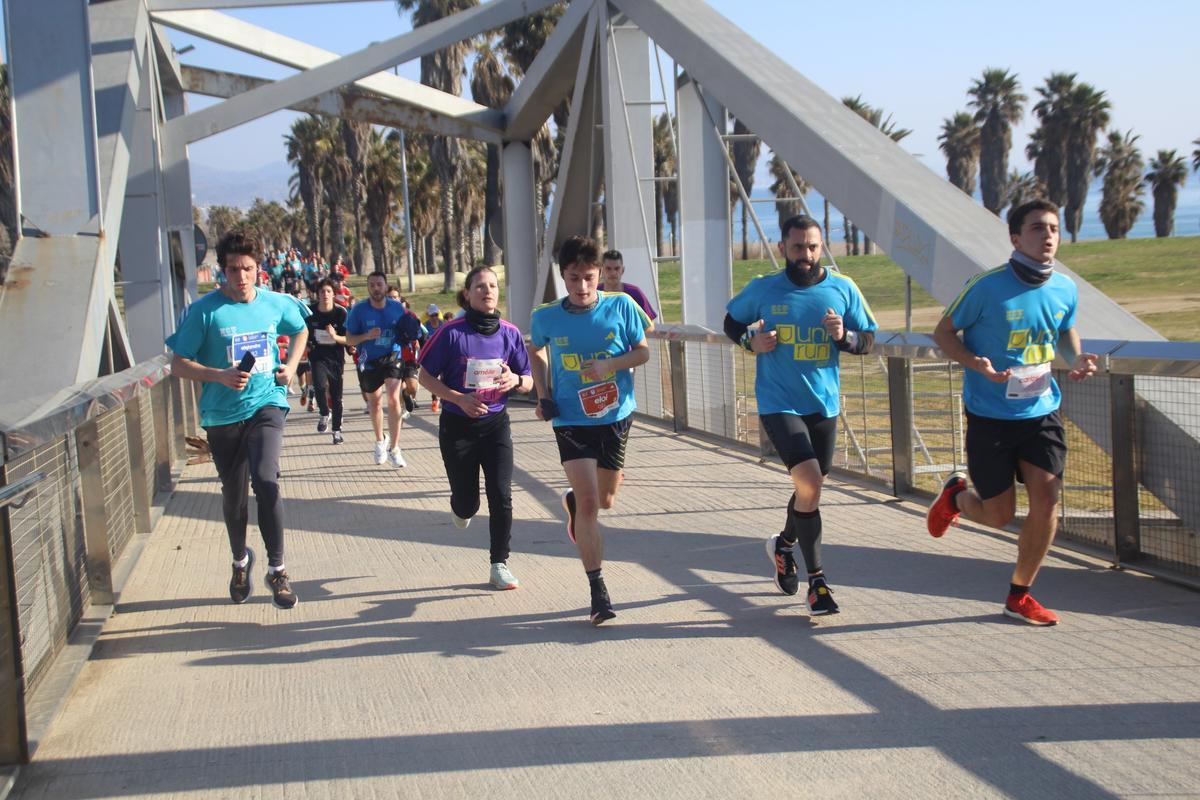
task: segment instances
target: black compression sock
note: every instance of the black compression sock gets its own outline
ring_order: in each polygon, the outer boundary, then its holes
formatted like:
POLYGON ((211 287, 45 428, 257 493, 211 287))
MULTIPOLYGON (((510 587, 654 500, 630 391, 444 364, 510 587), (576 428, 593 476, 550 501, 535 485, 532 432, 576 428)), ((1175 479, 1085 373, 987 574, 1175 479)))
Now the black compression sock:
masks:
POLYGON ((790 528, 795 538, 805 562, 808 573, 817 573, 821 571, 820 549, 822 529, 822 522, 819 508, 809 513, 797 511, 792 506, 791 513, 790 528))
POLYGON ((602 573, 602 568, 596 568, 598 569, 585 571, 592 589, 604 587, 604 581, 602 573))
POLYGON ((1021 596, 1029 593, 1030 586, 1021 586, 1014 583, 1010 583, 1010 595, 1021 596))

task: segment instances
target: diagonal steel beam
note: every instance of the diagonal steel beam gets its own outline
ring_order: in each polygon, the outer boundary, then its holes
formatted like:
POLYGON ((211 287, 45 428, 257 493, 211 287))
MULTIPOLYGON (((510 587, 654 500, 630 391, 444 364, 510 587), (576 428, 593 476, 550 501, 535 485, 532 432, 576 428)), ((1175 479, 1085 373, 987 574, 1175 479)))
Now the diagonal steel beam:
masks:
MULTIPOLYGON (((1011 251, 1006 226, 996 217, 878 131, 705 3, 698 0, 612 0, 631 20, 684 66, 692 77, 754 131, 849 218, 854 220, 909 274, 941 302, 950 303, 968 279, 1007 260, 1011 251)), ((1162 339, 1156 332, 1084 280, 1064 269, 1078 284, 1081 312, 1078 328, 1084 338, 1162 339)))
MULTIPOLYGON (((496 120, 495 127, 486 127, 452 116, 432 113, 419 107, 383 98, 351 88, 333 90, 290 106, 291 110, 343 118, 415 131, 478 140, 494 144, 502 143, 498 128, 503 118, 499 112, 489 110, 496 120)), ((269 79, 228 72, 185 66, 182 70, 183 89, 188 92, 212 97, 229 98, 271 83, 269 79)))
POLYGON ((165 29, 161 24, 151 23, 152 32, 155 54, 161 83, 164 88, 171 91, 183 91, 182 81, 181 66, 165 29))
POLYGON ((237 8, 248 8, 289 5, 334 4, 367 2, 371 0, 149 0, 148 7, 151 12, 196 9, 237 8))
POLYGON ((251 91, 168 123, 186 142, 193 142, 288 107, 293 104, 353 82, 393 65, 424 56, 552 5, 556 0, 495 0, 489 3, 436 21, 339 59, 251 91))
MULTIPOLYGON (((221 13, 210 11, 185 11, 154 15, 156 20, 167 26, 252 55, 297 69, 308 69, 339 60, 339 55, 221 13)), ((495 111, 460 97, 444 93, 419 83, 387 73, 378 73, 354 82, 355 87, 406 103, 420 111, 459 118, 482 129, 478 138, 489 140, 491 135, 500 131, 502 117, 495 111)))
POLYGON ((527 140, 533 137, 555 108, 570 92, 576 72, 571 67, 579 60, 584 36, 584 24, 594 4, 594 0, 573 0, 563 15, 505 106, 504 113, 507 120, 505 135, 508 140, 527 140))

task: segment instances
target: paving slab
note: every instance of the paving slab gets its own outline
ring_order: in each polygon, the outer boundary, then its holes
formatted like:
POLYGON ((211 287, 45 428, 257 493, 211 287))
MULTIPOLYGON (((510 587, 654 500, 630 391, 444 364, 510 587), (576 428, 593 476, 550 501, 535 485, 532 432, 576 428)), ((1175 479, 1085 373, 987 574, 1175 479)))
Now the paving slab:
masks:
POLYGON ((1200 594, 1055 550, 1036 586, 1039 598, 1063 616, 1056 629, 1026 627, 999 614, 1016 550, 1013 537, 964 526, 935 541, 924 532, 923 508, 845 481, 831 480, 823 496, 824 562, 843 614, 813 620, 800 600, 776 593, 762 539, 780 529, 790 488, 783 468, 702 440, 637 422, 628 447, 627 476, 615 509, 604 513, 605 574, 619 617, 600 629, 589 625, 587 581, 564 528, 558 495, 565 486, 552 434, 525 406, 512 409, 516 455, 512 568, 522 588, 504 593, 489 588, 486 510, 464 531, 452 526, 434 416, 420 409, 401 432, 407 469, 374 466, 368 420, 349 399, 344 446, 315 431, 316 415, 294 410, 288 420, 282 466, 288 530, 287 564, 301 603, 290 612, 274 608, 258 574, 251 601, 238 607, 228 601, 228 551, 212 464, 189 466, 62 712, 13 791, 22 798, 171 797, 288 798, 522 796, 542 798, 763 796, 872 797, 956 796, 1067 797, 1200 796, 1200 594))

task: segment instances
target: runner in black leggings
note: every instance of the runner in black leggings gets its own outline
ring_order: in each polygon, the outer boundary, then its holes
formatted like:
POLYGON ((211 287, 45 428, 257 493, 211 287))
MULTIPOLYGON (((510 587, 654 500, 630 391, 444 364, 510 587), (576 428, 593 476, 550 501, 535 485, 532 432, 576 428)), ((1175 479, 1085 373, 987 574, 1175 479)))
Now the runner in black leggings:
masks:
POLYGON ((308 319, 312 380, 321 416, 317 426, 317 432, 324 433, 332 426, 332 443, 336 445, 344 441, 342 433, 344 360, 345 347, 336 343, 335 338, 345 336, 346 309, 336 305, 334 301, 336 290, 334 283, 328 278, 318 283, 317 300, 308 319))
POLYGON ((420 383, 435 396, 444 400, 439 426, 439 440, 451 490, 452 520, 457 527, 466 528, 479 508, 479 472, 482 467, 488 501, 490 536, 490 583, 498 589, 516 589, 519 583, 507 567, 512 520, 511 480, 513 465, 513 450, 506 404, 509 391, 529 392, 533 386, 526 349, 519 329, 501 319, 496 309, 499 293, 495 272, 486 267, 478 267, 470 271, 458 299, 466 314, 439 327, 420 354, 420 383))

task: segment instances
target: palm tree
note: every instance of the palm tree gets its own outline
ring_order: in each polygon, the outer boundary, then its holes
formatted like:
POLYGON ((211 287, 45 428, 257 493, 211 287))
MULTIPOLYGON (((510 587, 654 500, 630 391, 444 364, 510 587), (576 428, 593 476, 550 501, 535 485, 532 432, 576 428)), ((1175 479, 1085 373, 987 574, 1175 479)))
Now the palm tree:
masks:
POLYGON ((322 118, 319 122, 321 134, 329 143, 320 169, 324 191, 323 200, 328 230, 325 253, 330 265, 335 263, 345 254, 345 216, 348 204, 352 205, 351 197, 353 181, 353 169, 346 152, 345 143, 340 132, 340 121, 322 118))
POLYGON ((206 228, 212 242, 217 242, 229 231, 238 227, 243 221, 243 214, 239 208, 221 205, 215 205, 208 208, 206 218, 206 228))
POLYGON ((367 176, 364 212, 367 234, 371 244, 375 270, 389 272, 386 244, 387 234, 398 213, 402 186, 400 139, 398 131, 391 131, 385 136, 378 131, 371 130, 366 148, 367 176))
POLYGON ((294 121, 288 134, 284 136, 288 161, 296 170, 293 176, 293 188, 303 204, 307 217, 308 240, 306 249, 310 251, 323 251, 324 243, 321 237, 323 218, 322 214, 324 191, 322 173, 331 145, 324 134, 324 129, 319 118, 312 114, 294 121))
POLYGON ((1073 243, 1077 240, 1082 221, 1082 213, 1094 167, 1097 135, 1108 125, 1110 104, 1105 98, 1104 93, 1085 83, 1075 87, 1068 100, 1069 132, 1067 138, 1067 201, 1064 211, 1064 222, 1073 243))
POLYGON ((1034 164, 1034 173, 1047 187, 1047 198, 1061 207, 1066 207, 1068 197, 1067 184, 1068 139, 1070 130, 1070 98, 1075 88, 1076 73, 1055 72, 1046 78, 1044 84, 1036 89, 1041 98, 1033 107, 1033 113, 1039 121, 1039 127, 1033 132, 1026 154, 1034 164))
POLYGON ((1002 197, 1002 207, 1015 207, 1036 199, 1046 199, 1047 190, 1044 183, 1032 172, 1022 174, 1014 169, 1008 177, 1002 197))
POLYGON ((1192 160, 1193 169, 1200 172, 1200 138, 1192 140, 1192 144, 1197 146, 1193 151, 1192 160))
POLYGON ((1174 214, 1177 202, 1179 188, 1184 185, 1187 175, 1187 168, 1184 158, 1174 150, 1159 150, 1149 166, 1150 170, 1145 177, 1145 182, 1151 186, 1154 200, 1154 222, 1156 237, 1167 237, 1173 235, 1174 221, 1174 214))
POLYGON ((1094 168, 1096 177, 1103 175, 1103 191, 1099 213, 1109 239, 1124 239, 1145 207, 1141 199, 1143 193, 1142 176, 1144 161, 1135 143, 1140 138, 1129 131, 1123 135, 1113 130, 1108 136, 1107 144, 1098 151, 1094 168))
MULTIPOLYGON (((653 149, 654 175, 658 177, 669 177, 674 175, 674 154, 672 146, 672 118, 665 111, 654 120, 652 133, 653 149)), ((664 246, 664 215, 665 197, 668 186, 675 181, 654 181, 655 197, 655 222, 657 249, 656 253, 660 256, 665 255, 664 246)))
POLYGON ((353 267, 357 275, 364 274, 366 259, 364 253, 363 209, 366 200, 367 168, 366 164, 368 140, 371 130, 370 123, 356 122, 342 118, 338 127, 350 172, 350 197, 354 231, 353 267))
MULTIPOLYGON (((803 196, 807 194, 809 187, 805 180, 796 172, 790 169, 779 153, 773 153, 769 163, 769 170, 774 180, 768 188, 776 198, 790 198, 794 196, 788 176, 788 172, 803 196)), ((776 205, 779 227, 782 231, 783 223, 790 217, 803 213, 803 205, 800 200, 777 200, 776 205)))
MULTIPOLYGON (((441 189, 440 208, 444 279, 443 291, 448 293, 454 289, 455 250, 454 189, 456 183, 460 150, 457 139, 437 135, 429 137, 430 157, 438 176, 441 189)), ((421 83, 456 96, 460 94, 469 42, 458 42, 421 58, 421 83)), ((478 0, 395 0, 398 11, 412 11, 412 23, 415 28, 478 5, 478 0)))
MULTIPOLYGON (((472 97, 476 103, 496 109, 501 109, 511 96, 515 88, 514 80, 505 72, 496 55, 496 49, 489 37, 478 46, 472 72, 471 85, 472 97)), ((490 266, 501 263, 501 248, 498 242, 502 239, 502 213, 500 175, 500 150, 496 144, 487 144, 485 203, 483 226, 484 244, 483 264, 490 266)))
POLYGON ((939 147, 947 159, 947 175, 951 183, 970 196, 974 194, 980 153, 980 132, 971 114, 960 110, 954 116, 943 121, 939 147))
POLYGON ((273 249, 282 249, 289 240, 287 233, 287 212, 283 206, 276 201, 267 201, 261 198, 256 198, 251 207, 247 212, 244 221, 247 226, 257 232, 264 246, 273 249))
MULTIPOLYGON (((761 139, 756 138, 735 138, 732 144, 732 154, 736 176, 742 186, 747 197, 751 195, 755 172, 761 149, 761 139)), ((742 203, 741 213, 742 231, 742 260, 748 260, 748 233, 747 229, 749 209, 746 203, 742 203)), ((735 119, 733 132, 735 136, 747 136, 752 133, 741 120, 735 119)))
POLYGON ((967 92, 971 99, 967 104, 976 110, 975 121, 981 124, 980 179, 983 203, 986 208, 996 214, 1004 207, 1002 202, 1008 169, 1008 154, 1011 147, 1011 126, 1022 118, 1026 96, 1020 93, 1018 80, 1005 69, 987 68, 967 92))

